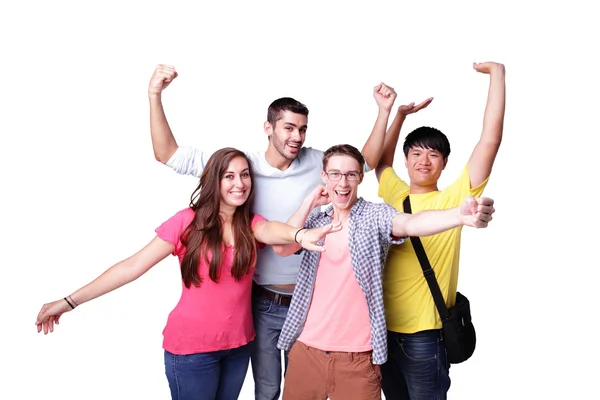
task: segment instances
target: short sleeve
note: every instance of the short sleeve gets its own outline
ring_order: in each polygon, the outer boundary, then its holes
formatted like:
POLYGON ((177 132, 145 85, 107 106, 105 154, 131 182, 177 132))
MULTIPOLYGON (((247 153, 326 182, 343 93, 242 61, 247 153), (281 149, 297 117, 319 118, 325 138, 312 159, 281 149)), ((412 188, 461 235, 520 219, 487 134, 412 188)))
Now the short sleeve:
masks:
POLYGON ((204 152, 189 146, 180 146, 165 164, 167 166, 173 169, 177 173, 183 175, 191 175, 199 178, 204 170, 206 164, 212 153, 204 152))
POLYGON ((158 237, 174 245, 175 249, 172 255, 179 256, 183 254, 185 250, 185 246, 182 244, 180 239, 181 235, 193 220, 195 213, 191 208, 187 208, 180 211, 172 217, 159 226, 155 231, 158 237))
POLYGON ((386 204, 396 204, 400 200, 407 196, 410 191, 410 186, 404 181, 397 176, 393 168, 389 167, 381 173, 379 185, 378 194, 386 204))
POLYGON ((378 208, 377 214, 378 216, 377 220, 379 227, 380 237, 385 240, 387 244, 400 244, 404 242, 408 237, 397 237, 393 235, 393 224, 394 216, 399 213, 395 208, 387 204, 381 203, 375 204, 378 208))
MULTIPOLYGON (((254 229, 257 223, 261 222, 263 221, 268 222, 268 220, 260 215, 258 214, 254 214, 251 224, 251 228, 254 229)), ((261 249, 265 248, 267 246, 263 243, 258 241, 256 241, 256 245, 261 249)))

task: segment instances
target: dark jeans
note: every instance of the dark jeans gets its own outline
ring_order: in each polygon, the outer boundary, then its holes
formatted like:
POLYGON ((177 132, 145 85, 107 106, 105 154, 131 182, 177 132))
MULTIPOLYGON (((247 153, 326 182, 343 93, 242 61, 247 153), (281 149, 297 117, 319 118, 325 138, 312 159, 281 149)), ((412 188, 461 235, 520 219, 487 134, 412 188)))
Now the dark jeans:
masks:
MULTIPOLYGON (((255 385, 255 400, 274 400, 279 399, 281 388, 282 372, 281 357, 282 351, 277 348, 277 344, 289 307, 280 305, 259 295, 253 295, 253 312, 254 324, 256 335, 253 346, 251 359, 253 376, 255 385)), ((284 352, 284 360, 286 370, 288 361, 287 352, 284 352)))
POLYGON ((253 343, 252 342, 246 345, 232 349, 211 352, 186 355, 175 355, 165 350, 165 370, 173 400, 233 400, 238 398, 246 375, 253 343))
POLYGON ((429 330, 410 334, 406 334, 388 331, 388 361, 381 366, 382 378, 382 388, 387 400, 438 400, 445 399, 450 386, 449 366, 440 330, 429 330))

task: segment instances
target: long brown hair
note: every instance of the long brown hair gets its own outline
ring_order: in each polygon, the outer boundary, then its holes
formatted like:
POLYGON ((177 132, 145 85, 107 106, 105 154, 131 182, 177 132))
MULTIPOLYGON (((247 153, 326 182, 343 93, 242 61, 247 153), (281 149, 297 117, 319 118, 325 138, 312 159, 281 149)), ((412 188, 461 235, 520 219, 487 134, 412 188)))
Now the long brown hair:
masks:
POLYGON ((209 278, 217 283, 221 272, 223 223, 219 215, 221 200, 220 189, 221 181, 228 169, 230 162, 237 157, 241 157, 247 160, 251 182, 250 194, 247 201, 242 205, 237 207, 232 218, 232 229, 235 246, 233 263, 231 269, 231 275, 238 281, 249 272, 255 261, 255 255, 256 247, 251 227, 253 215, 250 210, 250 206, 254 191, 254 176, 251 162, 243 152, 233 148, 224 148, 214 153, 208 161, 201 176, 199 185, 191 195, 190 207, 195 213, 194 219, 181 235, 180 239, 186 249, 181 266, 182 278, 187 289, 192 285, 199 287, 203 279, 199 274, 199 264, 202 256, 209 267, 209 278))

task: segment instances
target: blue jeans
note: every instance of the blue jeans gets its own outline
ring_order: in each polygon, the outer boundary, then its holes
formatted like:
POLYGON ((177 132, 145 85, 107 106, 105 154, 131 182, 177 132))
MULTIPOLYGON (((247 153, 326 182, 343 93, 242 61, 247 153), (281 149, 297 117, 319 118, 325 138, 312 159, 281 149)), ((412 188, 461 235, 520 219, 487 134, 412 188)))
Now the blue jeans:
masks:
MULTIPOLYGON (((253 312, 254 324, 256 335, 253 346, 251 359, 253 376, 255 385, 255 400, 274 400, 279 399, 281 388, 282 373, 281 356, 282 351, 277 348, 277 344, 289 307, 280 305, 259 295, 253 295, 253 312)), ((285 369, 287 369, 288 357, 287 352, 284 352, 285 369)))
POLYGON ((447 361, 445 348, 441 336, 441 330, 429 330, 410 334, 406 334, 388 331, 388 361, 381 367, 383 391, 387 400, 438 400, 445 399, 450 386, 449 370, 450 366, 447 361))
POLYGON ((253 342, 240 347, 226 350, 186 355, 175 355, 165 350, 165 370, 173 400, 228 400, 237 399, 241 390, 247 371, 253 342))

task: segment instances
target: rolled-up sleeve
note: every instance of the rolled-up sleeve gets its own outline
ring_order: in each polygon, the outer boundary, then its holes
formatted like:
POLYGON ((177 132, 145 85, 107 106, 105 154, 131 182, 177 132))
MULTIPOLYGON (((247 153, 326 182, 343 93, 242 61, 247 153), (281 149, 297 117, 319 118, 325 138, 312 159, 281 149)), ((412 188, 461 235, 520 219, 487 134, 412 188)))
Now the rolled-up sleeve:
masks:
POLYGON ((173 155, 167 162, 165 165, 173 169, 177 173, 183 175, 191 175, 199 178, 201 175, 206 164, 212 153, 204 152, 189 146, 180 146, 173 155))

